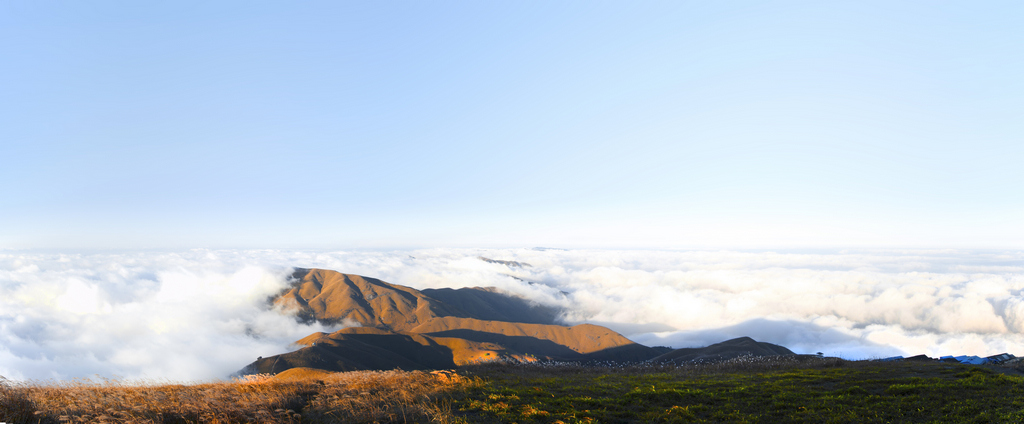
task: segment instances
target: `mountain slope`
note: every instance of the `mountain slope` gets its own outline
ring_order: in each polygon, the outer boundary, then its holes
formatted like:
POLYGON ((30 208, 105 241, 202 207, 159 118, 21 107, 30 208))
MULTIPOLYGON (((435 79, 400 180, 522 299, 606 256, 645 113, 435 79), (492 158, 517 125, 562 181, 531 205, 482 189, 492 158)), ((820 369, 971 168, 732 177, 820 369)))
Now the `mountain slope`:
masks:
POLYGON ((309 345, 294 352, 259 359, 247 367, 247 371, 274 374, 288 369, 300 367, 334 371, 346 371, 376 369, 391 369, 400 368, 405 370, 453 368, 455 364, 450 349, 438 343, 431 338, 409 333, 398 333, 372 328, 349 328, 331 334, 317 333, 299 341, 309 345))
POLYGON ((413 332, 437 336, 461 337, 470 340, 496 342, 504 340, 508 343, 514 340, 529 340, 546 341, 568 349, 563 353, 556 351, 540 353, 544 356, 561 357, 573 357, 577 354, 586 354, 635 343, 607 328, 588 324, 583 324, 571 327, 564 326, 479 320, 470 318, 442 317, 432 319, 412 329, 413 332))
POLYGON ((423 289, 421 293, 446 305, 456 308, 465 313, 465 317, 471 317, 475 319, 540 324, 555 324, 560 310, 556 308, 535 304, 521 298, 507 295, 494 288, 473 287, 457 289, 444 288, 440 289, 423 289))
POLYGON ((460 316, 464 315, 446 307, 443 303, 427 297, 415 289, 391 284, 372 278, 319 269, 297 269, 293 275, 295 282, 291 288, 273 300, 274 304, 295 312, 301 319, 309 321, 315 320, 329 324, 344 322, 354 322, 364 326, 377 327, 400 331, 408 329, 437 316, 460 316))
POLYGON ((246 370, 273 373, 296 367, 330 370, 448 368, 477 361, 498 360, 531 360, 538 358, 565 360, 645 360, 664 354, 664 350, 639 345, 604 327, 586 324, 570 327, 554 324, 555 310, 530 303, 524 299, 504 294, 492 288, 440 289, 417 290, 366 277, 319 269, 296 269, 292 286, 270 300, 275 304, 292 312, 301 320, 337 324, 357 325, 328 334, 317 332, 295 343, 304 347, 296 351, 257 360, 246 370))

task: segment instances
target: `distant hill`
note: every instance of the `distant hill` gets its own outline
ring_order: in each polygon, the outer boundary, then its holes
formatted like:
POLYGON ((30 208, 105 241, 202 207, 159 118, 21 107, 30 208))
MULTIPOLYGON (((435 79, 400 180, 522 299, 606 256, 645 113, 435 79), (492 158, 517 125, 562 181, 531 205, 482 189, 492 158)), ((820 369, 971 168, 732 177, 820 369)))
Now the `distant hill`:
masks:
POLYGON ((705 347, 697 348, 685 348, 677 349, 651 359, 655 362, 671 362, 678 363, 698 361, 718 361, 743 356, 758 356, 795 355, 792 351, 785 347, 769 343, 755 341, 749 337, 740 337, 705 347))
POLYGON ((504 265, 511 268, 533 267, 529 263, 513 261, 499 260, 492 259, 481 256, 476 257, 485 262, 490 263, 504 265))
POLYGON ((559 311, 491 288, 431 289, 421 291, 372 278, 320 269, 296 269, 291 286, 270 300, 273 304, 293 313, 301 321, 331 324, 357 324, 330 334, 316 333, 296 342, 303 347, 296 351, 260 359, 246 367, 243 373, 277 373, 294 368, 304 368, 337 371, 376 369, 430 369, 447 368, 480 361, 553 359, 562 360, 646 360, 665 354, 665 349, 642 346, 605 327, 585 324, 570 327, 554 324, 559 311))

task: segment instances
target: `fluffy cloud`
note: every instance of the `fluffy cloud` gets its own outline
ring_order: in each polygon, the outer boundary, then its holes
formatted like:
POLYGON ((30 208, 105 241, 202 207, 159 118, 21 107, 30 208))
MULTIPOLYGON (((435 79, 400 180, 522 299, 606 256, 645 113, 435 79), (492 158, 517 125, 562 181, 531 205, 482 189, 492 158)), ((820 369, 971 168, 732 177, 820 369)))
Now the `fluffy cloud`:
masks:
POLYGON ((289 343, 322 327, 304 326, 268 307, 266 299, 284 287, 289 268, 257 266, 232 253, 227 261, 207 251, 181 254, 90 255, 0 255, 0 375, 15 379, 88 377, 92 375, 183 380, 220 378, 256 359, 256 355, 281 353, 289 343))
POLYGON ((700 346, 740 336, 781 344, 799 352, 821 352, 852 358, 913 354, 967 354, 1024 353, 1024 252, 884 251, 792 253, 787 252, 431 249, 393 252, 297 251, 226 251, 146 252, 87 254, 0 253, 0 374, 10 378, 67 378, 93 375, 188 380, 223 377, 255 359, 287 350, 290 342, 324 328, 301 325, 267 307, 266 298, 282 288, 291 267, 319 267, 370 276, 416 288, 494 286, 563 310, 565 323, 593 322, 612 327, 641 343, 677 347, 700 346), (478 260, 478 256, 530 264, 524 267, 478 260))

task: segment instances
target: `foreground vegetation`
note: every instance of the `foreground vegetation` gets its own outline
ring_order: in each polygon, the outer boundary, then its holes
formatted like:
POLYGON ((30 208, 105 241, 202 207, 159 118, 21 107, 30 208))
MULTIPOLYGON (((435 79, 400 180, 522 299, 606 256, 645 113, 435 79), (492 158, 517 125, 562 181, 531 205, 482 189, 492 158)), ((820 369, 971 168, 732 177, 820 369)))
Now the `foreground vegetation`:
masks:
POLYGON ((799 423, 1024 422, 1024 378, 1005 374, 986 367, 934 362, 850 362, 832 358, 808 359, 776 357, 760 359, 745 358, 717 364, 671 367, 659 366, 588 368, 569 366, 478 367, 475 374, 482 376, 484 383, 469 388, 454 405, 470 421, 485 422, 547 423, 648 422, 682 423, 699 422, 749 423, 795 422, 799 423))
POLYGON ((470 381, 448 372, 363 371, 346 373, 295 375, 285 379, 261 375, 229 382, 189 385, 150 385, 124 384, 116 381, 96 382, 89 381, 54 384, 0 384, 0 422, 17 423, 325 423, 352 422, 448 422, 451 411, 443 409, 451 391, 465 387, 470 381))
POLYGON ((772 358, 764 359, 742 358, 721 363, 697 365, 582 366, 570 364, 479 365, 452 372, 409 372, 293 373, 279 377, 259 376, 228 382, 188 385, 133 385, 115 381, 48 384, 0 384, 0 422, 25 423, 103 422, 168 423, 499 422, 514 423, 733 422, 742 423, 801 422, 825 423, 898 422, 1024 422, 1024 378, 987 367, 933 362, 854 362, 825 358, 772 358))

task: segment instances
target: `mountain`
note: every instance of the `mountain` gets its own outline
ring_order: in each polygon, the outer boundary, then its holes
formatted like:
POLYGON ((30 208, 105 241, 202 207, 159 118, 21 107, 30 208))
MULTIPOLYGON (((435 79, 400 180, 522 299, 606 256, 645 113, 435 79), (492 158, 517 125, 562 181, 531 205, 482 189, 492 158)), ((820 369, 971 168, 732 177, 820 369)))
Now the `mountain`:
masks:
POLYGON ((292 312, 305 321, 318 321, 326 324, 351 323, 400 331, 409 329, 436 316, 465 316, 460 311, 456 311, 412 288, 385 283, 377 279, 319 269, 297 269, 293 275, 293 286, 272 300, 274 304, 292 312))
POLYGON ((491 288, 429 289, 421 291, 372 278, 320 269, 296 269, 291 286, 269 300, 274 305, 293 314, 301 321, 349 325, 333 333, 315 333, 296 342, 301 348, 296 351, 260 359, 246 367, 243 373, 277 373, 294 368, 304 368, 337 371, 372 369, 436 369, 488 360, 513 360, 526 361, 538 359, 577 360, 647 360, 666 353, 664 349, 642 346, 607 328, 588 324, 566 326, 554 324, 558 311, 491 288))
POLYGON ((559 311, 553 308, 531 303, 524 299, 503 293, 494 288, 430 289, 419 291, 408 287, 390 284, 377 279, 319 269, 297 269, 291 277, 295 282, 292 287, 272 299, 273 304, 296 313, 303 321, 318 321, 325 324, 336 324, 348 321, 367 326, 386 328, 398 331, 408 330, 435 317, 452 317, 511 322, 542 324, 554 324, 559 311))
POLYGON ((782 346, 763 342, 758 342, 748 337, 740 337, 705 347, 676 349, 652 359, 653 362, 668 362, 681 363, 695 361, 718 361, 743 356, 758 356, 795 355, 792 351, 782 346))
POLYGON ((565 359, 577 359, 582 354, 587 354, 635 343, 607 328, 588 324, 583 324, 571 327, 564 326, 480 320, 469 318, 444 317, 432 319, 416 327, 412 331, 433 336, 456 337, 481 342, 497 343, 517 350, 530 352, 542 356, 565 359))
POLYGON ((352 327, 330 334, 316 333, 296 342, 307 346, 294 352, 260 359, 249 366, 254 372, 274 374, 293 368, 310 368, 331 371, 344 371, 399 368, 407 370, 422 369, 438 369, 453 368, 455 364, 450 349, 438 343, 431 338, 409 333, 397 333, 374 328, 352 327))

